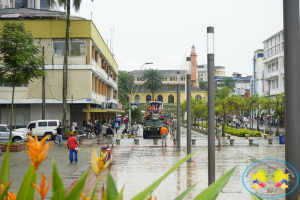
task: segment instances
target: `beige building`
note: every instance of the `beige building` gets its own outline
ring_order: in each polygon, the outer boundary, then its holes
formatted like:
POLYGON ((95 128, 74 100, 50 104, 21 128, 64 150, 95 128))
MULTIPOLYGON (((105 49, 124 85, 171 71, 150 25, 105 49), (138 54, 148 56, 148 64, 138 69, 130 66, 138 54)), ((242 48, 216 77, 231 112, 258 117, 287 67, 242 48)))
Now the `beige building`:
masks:
MULTIPOLYGON (((116 113, 123 112, 118 101, 118 91, 117 87, 118 75, 118 66, 114 58, 93 22, 79 17, 71 17, 70 42, 70 51, 68 59, 68 114, 67 119, 70 121, 76 120, 81 128, 83 120, 93 119, 111 118, 115 117, 116 113)), ((45 60, 46 82, 45 86, 46 94, 46 119, 57 119, 62 120, 63 72, 63 61, 65 41, 65 28, 66 24, 64 12, 35 10, 22 8, 24 9, 11 9, 1 10, 0 14, 12 14, 9 12, 21 14, 23 19, 18 19, 18 22, 24 22, 27 31, 30 30, 38 45, 45 48, 45 60)), ((23 87, 17 87, 15 91, 15 116, 13 120, 13 125, 17 127, 27 125, 28 121, 42 119, 41 109, 42 97, 42 78, 34 80, 27 85, 23 85, 23 87)), ((10 83, 2 83, 0 91, 0 123, 8 124, 9 114, 10 116, 12 89, 10 83)), ((5 19, 11 21, 16 20, 13 14, 11 19, 5 19)))
MULTIPOLYGON (((208 81, 207 77, 208 77, 207 65, 205 64, 203 65, 199 65, 197 66, 198 72, 198 80, 201 81, 208 81)), ((214 69, 214 74, 215 78, 222 77, 226 76, 225 75, 225 67, 221 66, 215 66, 214 69)))

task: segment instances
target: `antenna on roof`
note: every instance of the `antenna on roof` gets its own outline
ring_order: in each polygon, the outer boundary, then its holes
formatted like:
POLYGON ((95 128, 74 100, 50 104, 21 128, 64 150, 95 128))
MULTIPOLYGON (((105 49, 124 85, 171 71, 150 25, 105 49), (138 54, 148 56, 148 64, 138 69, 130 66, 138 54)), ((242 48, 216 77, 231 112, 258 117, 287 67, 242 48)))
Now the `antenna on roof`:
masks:
POLYGON ((92 19, 92 10, 91 12, 91 21, 92 19))

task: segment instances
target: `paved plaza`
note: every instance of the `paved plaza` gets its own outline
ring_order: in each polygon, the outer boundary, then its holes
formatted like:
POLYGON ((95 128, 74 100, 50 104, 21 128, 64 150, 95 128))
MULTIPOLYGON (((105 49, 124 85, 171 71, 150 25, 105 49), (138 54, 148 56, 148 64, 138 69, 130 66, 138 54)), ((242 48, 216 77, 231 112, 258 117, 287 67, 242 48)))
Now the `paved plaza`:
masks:
MULTIPOLYGON (((124 199, 130 199, 155 181, 178 161, 186 155, 186 129, 181 127, 181 148, 177 149, 169 135, 167 142, 167 147, 161 147, 160 139, 157 145, 153 145, 153 140, 149 139, 142 139, 142 130, 138 133, 140 141, 139 145, 135 145, 132 138, 126 138, 121 140, 121 145, 114 145, 113 152, 113 160, 109 168, 119 191, 125 184, 124 199)), ((236 165, 236 170, 231 178, 229 182, 219 195, 217 200, 248 200, 252 199, 250 195, 243 186, 241 178, 243 172, 247 166, 256 161, 261 159, 272 158, 284 160, 286 156, 284 155, 285 145, 279 145, 278 137, 271 137, 275 139, 270 146, 267 139, 259 138, 253 138, 255 146, 249 146, 248 139, 232 136, 235 144, 230 147, 228 138, 222 138, 222 147, 216 147, 216 179, 236 165)), ((159 199, 173 199, 192 185, 198 182, 198 184, 187 197, 186 199, 192 199, 204 189, 207 187, 208 179, 208 163, 207 136, 193 131, 191 137, 196 139, 196 145, 192 145, 192 151, 198 151, 192 158, 192 162, 183 164, 163 181, 153 194, 159 199)), ((51 162, 52 158, 56 161, 58 170, 61 176, 66 189, 69 191, 84 171, 90 169, 92 145, 94 145, 99 153, 101 145, 96 144, 97 140, 90 140, 86 139, 79 153, 79 161, 77 164, 69 162, 68 158, 69 152, 64 143, 64 147, 58 147, 53 145, 49 151, 47 160, 43 162, 39 169, 39 173, 46 173, 47 180, 52 171, 51 162)), ((20 186, 21 182, 30 163, 28 155, 23 152, 11 153, 10 160, 10 171, 9 175, 12 182, 10 190, 16 192, 20 186)), ((93 172, 90 172, 84 192, 88 193, 94 185, 95 179, 93 172)), ((105 176, 98 187, 98 197, 105 180, 105 176)), ((0 163, 2 163, 4 153, 0 157, 0 163)), ((52 194, 48 192, 48 200, 52 194)), ((114 137, 120 137, 120 135, 114 137)))

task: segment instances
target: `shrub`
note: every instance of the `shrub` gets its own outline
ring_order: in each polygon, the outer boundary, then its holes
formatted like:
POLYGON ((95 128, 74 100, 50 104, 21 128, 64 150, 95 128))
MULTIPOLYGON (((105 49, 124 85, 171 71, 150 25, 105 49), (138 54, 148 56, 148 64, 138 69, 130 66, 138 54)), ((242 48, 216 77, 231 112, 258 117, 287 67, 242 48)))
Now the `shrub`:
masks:
POLYGON ((232 128, 228 126, 225 126, 225 133, 232 134, 230 135, 235 135, 239 137, 244 137, 246 133, 247 134, 252 135, 256 137, 260 137, 262 136, 260 131, 252 131, 248 129, 238 129, 232 128))

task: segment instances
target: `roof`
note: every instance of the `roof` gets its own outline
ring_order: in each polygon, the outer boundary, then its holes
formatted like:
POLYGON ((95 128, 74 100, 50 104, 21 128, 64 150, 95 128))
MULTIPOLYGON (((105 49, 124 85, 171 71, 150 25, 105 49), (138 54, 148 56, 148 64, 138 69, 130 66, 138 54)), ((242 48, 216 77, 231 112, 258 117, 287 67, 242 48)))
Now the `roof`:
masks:
MULTIPOLYGON (((160 72, 161 75, 170 77, 171 76, 177 76, 177 71, 180 71, 180 76, 181 76, 185 75, 186 71, 184 70, 158 70, 156 71, 160 72)), ((133 71, 129 71, 129 73, 131 73, 134 77, 139 76, 143 76, 144 74, 147 70, 135 70, 133 71)))
MULTIPOLYGON (((170 85, 166 84, 164 85, 160 88, 155 91, 157 92, 177 92, 177 85, 170 85)), ((135 85, 132 91, 136 91, 137 87, 138 87, 137 93, 138 92, 151 92, 151 90, 146 88, 141 85, 139 86, 135 85)), ((199 88, 197 88, 191 87, 191 92, 208 92, 204 90, 202 90, 199 88)), ((180 91, 185 91, 185 85, 180 85, 180 91)))
MULTIPOLYGON (((5 15, 5 19, 11 18, 12 19, 20 18, 21 19, 32 18, 36 18, 41 19, 45 18, 47 19, 52 18, 64 20, 67 18, 66 13, 66 12, 57 11, 45 10, 29 8, 8 8, 6 9, 0 9, 0 14, 2 19, 3 18, 2 15, 5 15), (16 17, 17 15, 15 14, 19 14, 21 16, 16 17), (6 15, 10 15, 12 17, 10 17, 6 15)), ((70 20, 84 20, 85 18, 74 16, 70 16, 70 20)))

